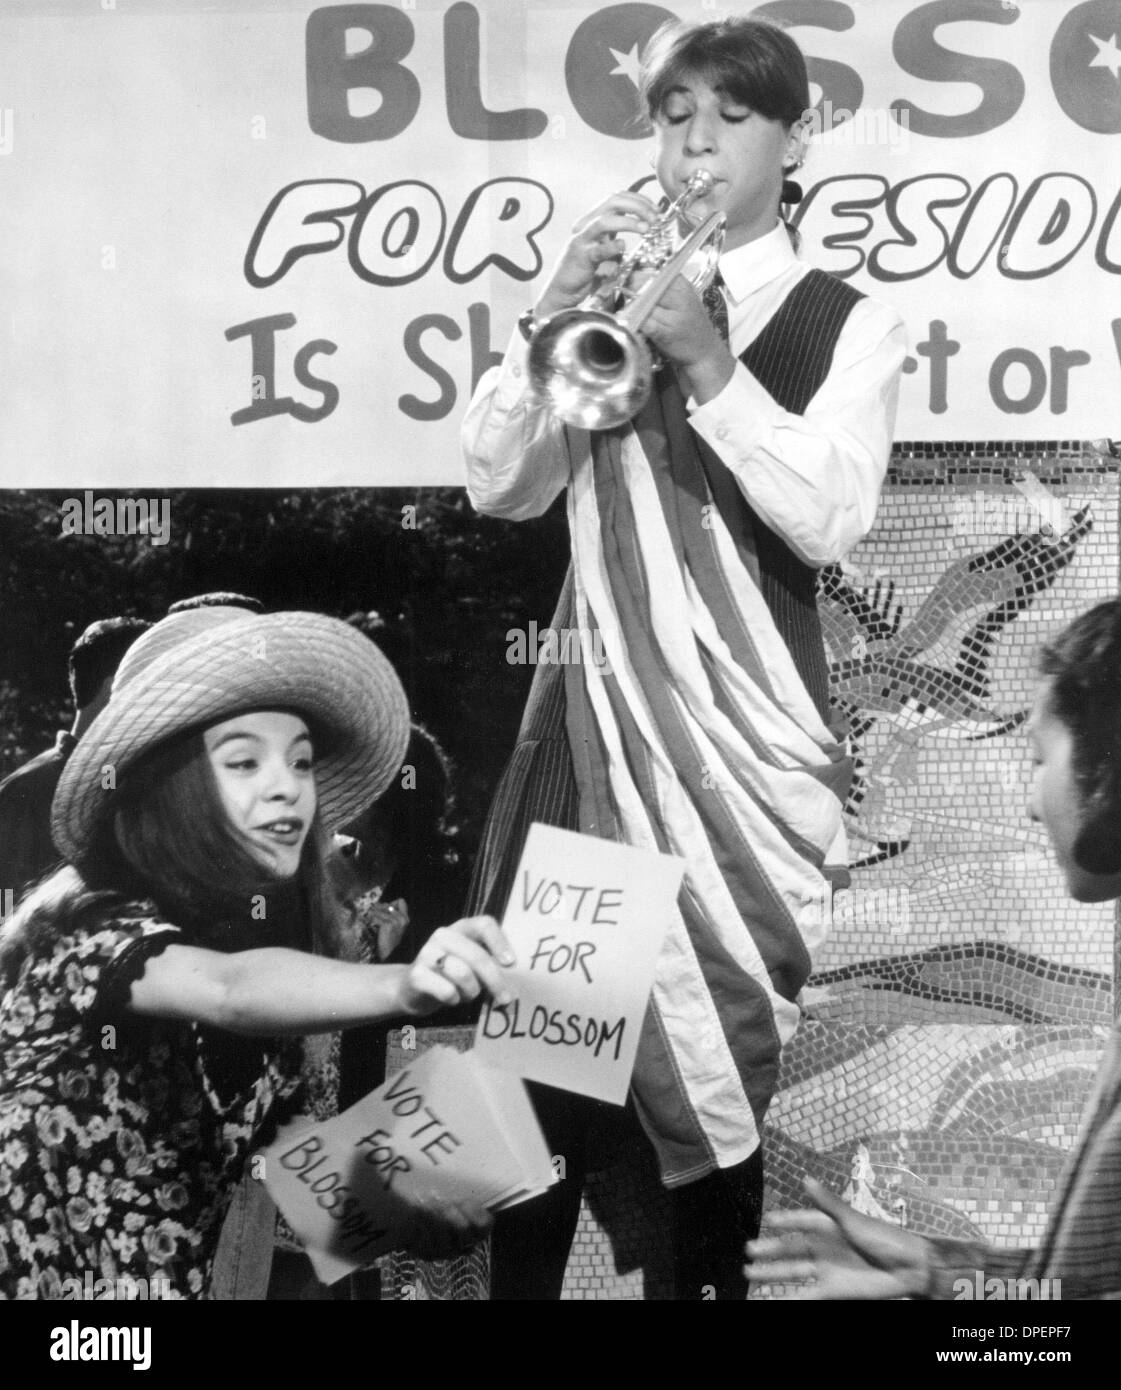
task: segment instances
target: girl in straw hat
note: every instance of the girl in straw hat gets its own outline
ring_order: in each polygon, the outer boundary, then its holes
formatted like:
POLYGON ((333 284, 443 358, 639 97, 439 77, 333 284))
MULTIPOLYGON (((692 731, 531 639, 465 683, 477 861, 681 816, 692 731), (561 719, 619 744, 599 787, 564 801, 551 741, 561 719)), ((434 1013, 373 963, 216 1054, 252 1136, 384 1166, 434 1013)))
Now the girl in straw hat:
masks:
MULTIPOLYGON (((222 1218, 248 1152, 294 1110, 300 1067, 299 1036, 395 1017, 415 1017, 489 993, 501 1003, 505 996, 500 964, 514 959, 494 920, 479 916, 436 931, 411 966, 372 966, 341 960, 341 919, 326 873, 327 837, 381 795, 401 764, 410 728, 405 697, 391 666, 365 636, 336 620, 308 613, 255 614, 218 607, 177 613, 154 626, 127 654, 106 707, 82 738, 61 778, 53 806, 53 834, 68 863, 22 902, 0 937, 0 1297, 59 1297, 77 1281, 156 1279, 165 1297, 205 1297, 222 1218)), ((479 1235, 489 1220, 480 1209, 463 1206, 418 1214, 418 1240, 429 1246, 479 1235)))

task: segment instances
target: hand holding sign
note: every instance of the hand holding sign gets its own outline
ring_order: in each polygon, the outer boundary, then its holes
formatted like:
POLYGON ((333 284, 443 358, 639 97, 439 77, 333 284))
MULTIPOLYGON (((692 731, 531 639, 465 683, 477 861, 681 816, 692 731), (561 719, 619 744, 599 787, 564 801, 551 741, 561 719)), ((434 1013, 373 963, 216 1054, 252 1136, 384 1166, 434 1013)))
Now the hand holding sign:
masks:
POLYGON ((328 1284, 391 1249, 410 1249, 427 1258, 448 1251, 449 1245, 464 1248, 484 1233, 490 1221, 486 1213, 531 1197, 556 1181, 550 1157, 522 1082, 485 1069, 474 1057, 436 1046, 354 1106, 330 1121, 290 1125, 264 1153, 266 1186, 306 1250, 319 1277, 328 1284))
POLYGON ((494 1221, 488 1209, 478 1202, 467 1199, 443 1203, 434 1192, 428 1199, 418 1198, 411 1227, 402 1238, 403 1247, 418 1258, 425 1260, 448 1259, 465 1252, 487 1235, 494 1221))
POLYGON ((487 1066, 619 1104, 625 1101, 658 956, 674 907, 685 865, 677 858, 537 824, 530 829, 504 918, 503 931, 517 955, 517 965, 505 972, 505 983, 514 997, 508 1005, 485 1002, 476 1040, 476 1053, 487 1066))
POLYGON ((433 932, 405 977, 402 987, 401 1003, 407 1016, 416 1017, 476 999, 485 989, 497 1002, 505 1002, 510 996, 499 965, 513 964, 513 952, 494 919, 486 915, 461 920, 433 932))

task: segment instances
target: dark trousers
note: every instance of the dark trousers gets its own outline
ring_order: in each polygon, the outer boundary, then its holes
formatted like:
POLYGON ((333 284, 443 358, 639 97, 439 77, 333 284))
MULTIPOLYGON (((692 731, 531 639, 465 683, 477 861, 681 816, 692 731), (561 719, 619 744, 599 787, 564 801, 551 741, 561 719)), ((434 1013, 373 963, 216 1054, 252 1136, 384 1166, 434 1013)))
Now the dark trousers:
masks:
MULTIPOLYGON (((619 1110, 585 1097, 530 1083, 529 1089, 552 1156, 564 1158, 564 1178, 542 1196, 499 1213, 491 1238, 491 1300, 556 1300, 560 1295, 597 1129, 619 1126, 619 1110)), ((744 1162, 668 1192, 672 1224, 672 1297, 677 1300, 743 1300, 749 1287, 743 1273, 745 1242, 757 1237, 762 1213, 763 1169, 761 1149, 744 1162)), ((649 1144, 644 1134, 638 1133, 634 1142, 649 1144)))

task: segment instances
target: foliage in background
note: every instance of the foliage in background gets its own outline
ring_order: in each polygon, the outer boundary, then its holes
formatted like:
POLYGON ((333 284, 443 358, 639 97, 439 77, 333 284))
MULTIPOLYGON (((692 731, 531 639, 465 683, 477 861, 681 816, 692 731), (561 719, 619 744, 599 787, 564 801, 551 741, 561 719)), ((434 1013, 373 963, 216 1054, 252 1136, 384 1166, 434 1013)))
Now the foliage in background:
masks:
POLYGON ((93 620, 123 614, 158 620, 175 600, 212 590, 233 590, 258 597, 268 610, 313 609, 353 621, 381 645, 396 667, 409 695, 414 715, 443 743, 455 766, 459 833, 464 853, 472 852, 492 791, 514 738, 533 669, 507 664, 507 630, 550 621, 569 553, 563 505, 536 521, 514 524, 478 517, 461 489, 352 489, 287 491, 264 490, 187 490, 151 494, 170 501, 170 543, 157 547, 144 535, 115 537, 62 535, 59 508, 69 494, 10 490, 0 494, 0 776, 47 746, 72 717, 66 674, 66 654, 77 635, 93 620))

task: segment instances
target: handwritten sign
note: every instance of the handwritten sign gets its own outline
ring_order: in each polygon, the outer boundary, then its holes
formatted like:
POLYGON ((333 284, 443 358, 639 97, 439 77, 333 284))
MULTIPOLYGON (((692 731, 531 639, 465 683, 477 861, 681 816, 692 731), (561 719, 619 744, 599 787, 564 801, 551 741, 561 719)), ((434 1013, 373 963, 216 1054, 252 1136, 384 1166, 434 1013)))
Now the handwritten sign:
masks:
POLYGON ((321 1124, 301 1121, 287 1127, 264 1153, 266 1187, 305 1249, 320 1279, 329 1284, 391 1249, 408 1247, 420 1206, 467 1199, 496 1210, 537 1194, 556 1180, 550 1156, 521 1081, 489 1071, 472 1055, 435 1047, 343 1114, 321 1124))
POLYGON ((485 1003, 476 1038, 476 1054, 489 1065, 534 1080, 620 1104, 625 1101, 658 956, 672 914, 685 865, 677 858, 537 824, 531 826, 502 925, 517 955, 517 964, 505 973, 515 1000, 502 1008, 485 1003))

